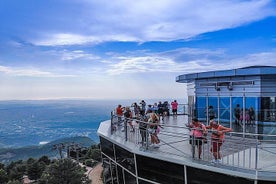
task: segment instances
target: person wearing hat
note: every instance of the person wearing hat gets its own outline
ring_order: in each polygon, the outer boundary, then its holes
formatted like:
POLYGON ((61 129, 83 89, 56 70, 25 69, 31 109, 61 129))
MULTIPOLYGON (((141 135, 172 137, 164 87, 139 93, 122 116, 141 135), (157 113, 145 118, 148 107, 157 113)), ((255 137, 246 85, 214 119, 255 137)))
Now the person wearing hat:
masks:
POLYGON ((202 147, 202 143, 203 145, 204 138, 207 133, 207 131, 205 125, 203 123, 199 122, 197 118, 193 118, 191 123, 186 126, 189 127, 191 131, 190 132, 190 139, 189 143, 193 146, 193 158, 194 156, 194 148, 196 145, 198 152, 198 158, 201 159, 202 147))
POLYGON ((228 128, 221 125, 213 119, 211 120, 210 121, 210 125, 205 127, 207 128, 205 129, 210 129, 212 133, 211 138, 211 142, 212 148, 211 146, 211 151, 213 154, 214 159, 211 161, 215 163, 220 163, 222 162, 221 157, 220 149, 225 138, 225 134, 226 132, 230 132, 233 130, 230 128, 228 128))

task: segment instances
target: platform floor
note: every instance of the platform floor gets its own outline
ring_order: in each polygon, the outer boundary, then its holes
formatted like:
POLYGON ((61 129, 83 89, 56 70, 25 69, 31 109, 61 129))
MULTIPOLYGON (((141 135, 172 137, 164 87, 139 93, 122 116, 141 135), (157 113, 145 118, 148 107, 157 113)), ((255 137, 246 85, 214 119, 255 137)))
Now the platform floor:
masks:
POLYGON ((226 135, 226 138, 221 150, 222 156, 222 164, 215 164, 210 161, 213 159, 210 149, 211 142, 208 138, 208 143, 203 145, 202 159, 197 159, 197 147, 195 151, 195 156, 193 159, 192 147, 189 143, 189 131, 185 126, 188 122, 188 116, 184 115, 179 115, 174 117, 172 116, 166 117, 161 121, 162 127, 159 137, 161 142, 159 149, 151 145, 147 146, 141 146, 141 136, 139 130, 138 125, 134 120, 135 129, 134 133, 127 130, 128 141, 125 141, 125 132, 122 132, 123 127, 119 126, 115 132, 111 135, 110 126, 110 122, 104 127, 99 127, 99 132, 104 134, 108 137, 122 146, 134 152, 145 155, 155 157, 173 162, 182 163, 186 165, 201 167, 206 167, 213 170, 217 170, 220 172, 229 173, 229 171, 234 172, 240 176, 247 175, 255 176, 257 171, 259 177, 268 177, 276 181, 276 142, 262 142, 255 139, 243 137, 239 135, 226 135), (104 128, 105 132, 101 132, 104 128))

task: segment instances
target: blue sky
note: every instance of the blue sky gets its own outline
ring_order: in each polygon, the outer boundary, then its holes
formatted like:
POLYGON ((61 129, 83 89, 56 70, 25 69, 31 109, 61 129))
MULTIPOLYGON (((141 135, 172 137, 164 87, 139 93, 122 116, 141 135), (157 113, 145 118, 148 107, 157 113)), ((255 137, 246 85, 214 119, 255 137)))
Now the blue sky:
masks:
POLYGON ((143 0, 136 1, 126 0, 23 0, 0 0, 0 96, 0 100, 47 99, 72 98, 93 99, 144 99, 151 98, 184 99, 186 95, 186 85, 175 82, 175 77, 182 74, 216 70, 231 69, 254 65, 267 65, 276 66, 276 2, 272 0, 143 0))

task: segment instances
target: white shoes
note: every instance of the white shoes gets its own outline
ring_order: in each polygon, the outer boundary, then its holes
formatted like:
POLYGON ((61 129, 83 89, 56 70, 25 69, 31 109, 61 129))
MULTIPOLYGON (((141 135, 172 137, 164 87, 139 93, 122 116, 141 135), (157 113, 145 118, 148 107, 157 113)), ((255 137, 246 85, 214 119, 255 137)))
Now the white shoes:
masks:
POLYGON ((220 159, 213 159, 212 158, 211 163, 220 164, 222 163, 222 160, 220 159))
POLYGON ((153 147, 155 148, 159 148, 161 146, 158 144, 154 144, 153 147))
POLYGON ((216 159, 212 159, 211 162, 212 163, 217 163, 217 160, 216 159))

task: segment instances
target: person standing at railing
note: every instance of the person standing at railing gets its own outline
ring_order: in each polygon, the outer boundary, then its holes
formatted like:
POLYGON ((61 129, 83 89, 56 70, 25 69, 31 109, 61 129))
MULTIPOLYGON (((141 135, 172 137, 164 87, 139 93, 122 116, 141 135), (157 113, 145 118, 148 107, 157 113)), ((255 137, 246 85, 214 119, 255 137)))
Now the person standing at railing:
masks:
POLYGON ((193 158, 195 153, 194 147, 195 148, 196 145, 198 152, 198 158, 201 159, 202 147, 203 142, 204 144, 204 137, 206 136, 207 132, 205 125, 203 123, 199 122, 197 118, 193 118, 191 123, 186 126, 189 127, 191 131, 190 132, 190 140, 189 142, 192 146, 193 158))
POLYGON ((172 112, 173 115, 177 115, 178 105, 177 100, 173 100, 175 101, 171 102, 172 112))
MULTIPOLYGON (((130 106, 133 107, 135 117, 137 117, 141 110, 137 103, 135 102, 130 106)), ((134 118, 134 117, 133 116, 133 118, 134 118)))
MULTIPOLYGON (((124 115, 126 123, 127 124, 129 124, 130 128, 130 132, 134 132, 134 127, 132 123, 132 113, 130 109, 130 107, 126 107, 125 110, 124 115)), ((126 129, 126 126, 125 127, 126 129)))
POLYGON ((159 123, 159 118, 157 114, 153 112, 148 113, 150 114, 148 121, 148 127, 149 125, 148 132, 150 135, 151 139, 151 143, 155 148, 159 148, 159 145, 160 141, 157 134, 158 134, 160 130, 159 123))
POLYGON ((157 106, 158 108, 158 109, 157 113, 159 117, 163 116, 163 105, 161 101, 159 101, 157 106))
POLYGON ((119 104, 116 109, 116 114, 118 118, 118 125, 121 125, 122 121, 123 114, 124 108, 125 107, 121 107, 123 106, 119 104))
POLYGON ((139 114, 137 118, 136 116, 137 121, 139 124, 139 129, 141 137, 141 142, 142 146, 145 146, 147 143, 148 137, 147 130, 148 122, 147 124, 148 119, 146 115, 143 115, 139 114))
POLYGON ((210 120, 210 125, 205 127, 207 128, 205 129, 210 129, 212 134, 211 137, 211 150, 210 150, 213 154, 214 159, 211 161, 214 163, 220 163, 222 162, 221 157, 220 149, 224 141, 225 137, 225 133, 227 132, 231 132, 233 130, 230 128, 228 128, 218 124, 218 122, 217 122, 213 119, 214 120, 210 120))
POLYGON ((141 115, 145 115, 146 107, 146 103, 143 99, 140 103, 141 107, 140 109, 141 109, 140 113, 141 115))

